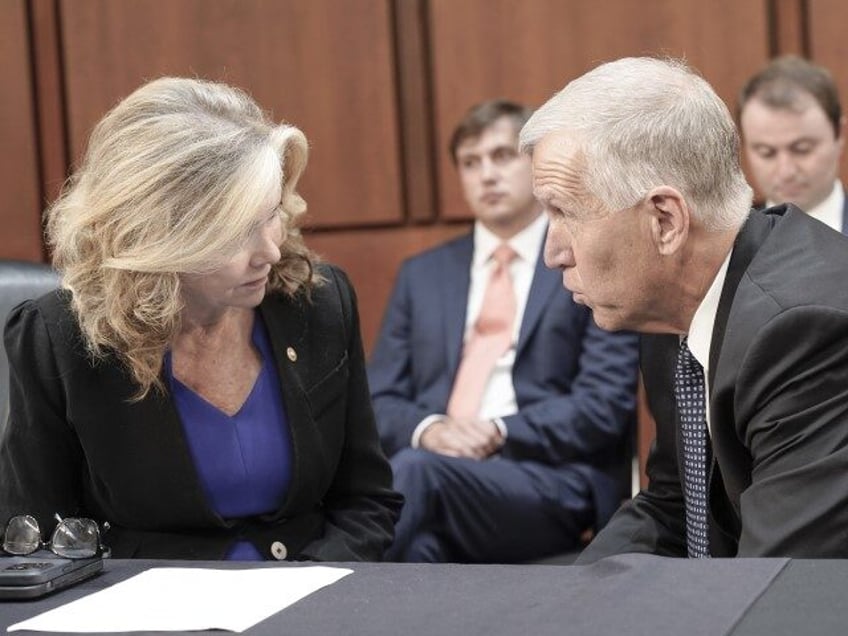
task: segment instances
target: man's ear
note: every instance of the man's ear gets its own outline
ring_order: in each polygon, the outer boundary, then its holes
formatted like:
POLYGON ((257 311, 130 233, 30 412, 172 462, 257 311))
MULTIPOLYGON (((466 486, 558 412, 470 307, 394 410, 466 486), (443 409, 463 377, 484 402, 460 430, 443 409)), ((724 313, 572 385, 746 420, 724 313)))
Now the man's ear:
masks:
POLYGON ((650 219, 652 237, 659 253, 666 256, 677 252, 686 243, 690 229, 690 209, 682 194, 674 188, 669 186, 657 186, 648 192, 645 203, 650 219))

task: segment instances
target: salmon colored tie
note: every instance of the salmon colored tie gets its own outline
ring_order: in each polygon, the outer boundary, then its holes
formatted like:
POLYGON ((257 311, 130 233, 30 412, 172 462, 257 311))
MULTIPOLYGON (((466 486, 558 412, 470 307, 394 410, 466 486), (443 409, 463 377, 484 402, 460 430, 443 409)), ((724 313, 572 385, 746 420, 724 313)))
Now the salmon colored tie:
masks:
POLYGON ((508 264, 518 255, 508 244, 502 244, 493 253, 492 258, 495 262, 484 296, 480 313, 464 346, 461 360, 447 408, 447 415, 456 418, 474 418, 478 416, 483 394, 496 362, 511 347, 516 308, 516 300, 508 264))

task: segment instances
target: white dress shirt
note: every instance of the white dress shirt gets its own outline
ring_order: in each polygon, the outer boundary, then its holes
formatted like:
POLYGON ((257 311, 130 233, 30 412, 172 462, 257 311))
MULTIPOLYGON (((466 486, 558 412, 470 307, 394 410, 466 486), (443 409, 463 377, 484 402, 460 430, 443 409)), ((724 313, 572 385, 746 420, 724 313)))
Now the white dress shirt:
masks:
POLYGON ((710 430, 709 388, 709 360, 712 335, 718 307, 732 253, 732 249, 722 264, 706 294, 696 310, 689 328, 687 344, 695 359, 702 365, 704 376, 706 403, 706 416, 708 431, 710 430))
MULTIPOLYGON (((493 419, 505 438, 508 431, 500 418, 515 414, 518 409, 512 378, 512 369, 515 358, 515 347, 547 226, 546 216, 541 214, 532 224, 505 242, 518 254, 509 267, 516 299, 516 313, 513 328, 512 346, 497 360, 484 391, 478 416, 482 420, 493 419)), ((479 222, 474 225, 474 246, 470 272, 470 284, 465 324, 464 341, 468 339, 482 307, 484 294, 495 265, 492 254, 503 241, 479 222)), ((418 447, 421 435, 429 425, 445 417, 444 414, 434 414, 422 419, 413 433, 411 444, 413 448, 418 447)))

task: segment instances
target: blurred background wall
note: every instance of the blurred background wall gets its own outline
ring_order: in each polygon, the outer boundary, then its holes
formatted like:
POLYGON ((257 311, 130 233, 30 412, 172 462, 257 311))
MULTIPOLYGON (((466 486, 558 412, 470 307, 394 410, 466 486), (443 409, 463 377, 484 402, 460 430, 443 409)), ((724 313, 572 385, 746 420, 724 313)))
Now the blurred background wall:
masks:
POLYGON ((797 52, 829 67, 844 90, 848 76, 848 40, 844 36, 848 5, 840 0, 0 0, 0 257, 45 261, 40 215, 82 153, 90 128, 114 103, 145 81, 166 74, 196 76, 225 81, 246 89, 275 116, 301 127, 311 142, 311 157, 301 190, 308 203, 307 242, 316 252, 347 269, 359 294, 364 342, 370 351, 398 265, 404 257, 467 230, 469 220, 445 146, 453 126, 469 105, 498 95, 537 106, 573 78, 600 62, 627 55, 659 54, 686 57, 734 109, 736 92, 747 77, 774 55, 797 52))

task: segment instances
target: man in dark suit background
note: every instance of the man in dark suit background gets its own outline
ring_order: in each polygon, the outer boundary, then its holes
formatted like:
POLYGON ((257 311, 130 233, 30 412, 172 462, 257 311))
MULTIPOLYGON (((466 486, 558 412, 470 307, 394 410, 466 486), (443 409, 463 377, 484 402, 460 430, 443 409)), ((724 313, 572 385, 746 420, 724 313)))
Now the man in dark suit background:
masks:
POLYGON ((845 118, 842 112, 837 88, 830 73, 824 68, 797 56, 787 55, 775 59, 748 80, 740 93, 738 111, 741 130, 748 162, 757 186, 766 198, 766 206, 790 202, 836 230, 848 235, 848 203, 839 176, 839 165, 843 151, 845 118))
POLYGON ((407 499, 387 559, 409 561, 516 562, 574 549, 583 530, 603 525, 626 495, 629 463, 626 453, 634 408, 637 358, 636 337, 631 334, 611 334, 598 329, 586 308, 575 304, 556 273, 545 268, 540 255, 547 223, 533 196, 529 158, 517 152, 517 133, 531 112, 518 104, 496 99, 472 108, 454 131, 450 149, 467 203, 477 219, 472 233, 408 260, 400 270, 368 371, 380 437, 394 470, 394 486, 407 499), (507 285, 507 300, 496 301, 495 287, 507 285), (502 267, 495 260, 504 248, 512 258, 502 267), (482 371, 477 366, 480 356, 490 358, 482 371))
POLYGON ((533 153, 534 191, 550 217, 545 262, 561 270, 565 286, 589 307, 601 328, 642 330, 641 363, 649 402, 657 424, 657 437, 648 461, 649 487, 622 508, 581 555, 580 563, 625 551, 697 557, 848 557, 848 285, 848 239, 790 205, 749 212, 752 195, 739 166, 739 140, 729 111, 707 83, 681 62, 632 57, 600 66, 572 82, 537 111, 521 131, 521 149, 533 153))

